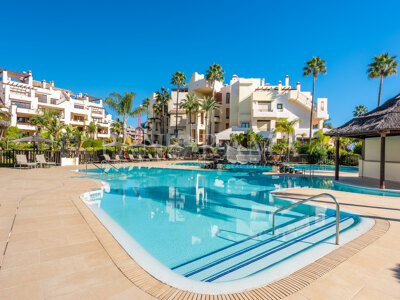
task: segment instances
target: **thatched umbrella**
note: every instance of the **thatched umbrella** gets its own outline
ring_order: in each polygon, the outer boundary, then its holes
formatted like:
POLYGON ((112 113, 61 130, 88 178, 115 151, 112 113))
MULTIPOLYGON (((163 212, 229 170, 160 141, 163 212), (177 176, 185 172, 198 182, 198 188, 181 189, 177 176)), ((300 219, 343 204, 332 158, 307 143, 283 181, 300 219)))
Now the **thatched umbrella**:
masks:
MULTIPOLYGON (((130 145, 127 147, 138 148, 144 148, 148 147, 148 146, 144 144, 137 142, 139 143, 132 144, 134 145, 130 145)), ((139 150, 140 152, 140 149, 139 150)))
POLYGON ((32 142, 34 146, 35 149, 36 147, 36 143, 54 143, 54 141, 52 140, 43 138, 35 134, 35 135, 30 136, 14 140, 12 142, 18 143, 19 142, 32 142))
POLYGON ((128 145, 115 141, 113 141, 113 142, 103 145, 103 147, 115 147, 115 149, 114 153, 116 153, 116 148, 119 147, 123 147, 128 145))
POLYGON ((10 123, 9 121, 1 120, 0 121, 0 139, 2 138, 3 132, 3 131, 8 129, 10 127, 10 123))
POLYGON ((30 136, 14 140, 12 142, 25 142, 42 143, 40 142, 49 143, 54 143, 54 141, 52 140, 43 138, 37 135, 33 135, 31 136, 30 136))
POLYGON ((150 145, 146 147, 150 148, 163 148, 163 146, 157 143, 153 144, 150 145))

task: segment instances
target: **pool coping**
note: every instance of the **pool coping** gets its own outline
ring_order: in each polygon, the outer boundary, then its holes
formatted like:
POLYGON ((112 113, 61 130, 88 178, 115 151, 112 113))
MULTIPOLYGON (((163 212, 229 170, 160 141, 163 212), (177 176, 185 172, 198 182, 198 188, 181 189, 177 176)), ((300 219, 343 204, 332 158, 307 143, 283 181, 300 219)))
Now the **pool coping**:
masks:
MULTIPOLYGON (((333 269, 367 246, 375 241, 389 230, 391 224, 386 220, 372 217, 375 222, 371 229, 358 237, 318 259, 312 263, 298 270, 283 278, 258 288, 236 293, 214 295, 207 294, 208 299, 220 299, 221 295, 226 299, 281 299, 297 292, 307 286, 333 269)), ((78 196, 72 200, 74 204, 93 232, 102 246, 109 256, 114 264, 128 280, 148 294, 160 299, 195 299, 207 295, 184 291, 161 282, 137 264, 129 255, 97 217, 78 196)))

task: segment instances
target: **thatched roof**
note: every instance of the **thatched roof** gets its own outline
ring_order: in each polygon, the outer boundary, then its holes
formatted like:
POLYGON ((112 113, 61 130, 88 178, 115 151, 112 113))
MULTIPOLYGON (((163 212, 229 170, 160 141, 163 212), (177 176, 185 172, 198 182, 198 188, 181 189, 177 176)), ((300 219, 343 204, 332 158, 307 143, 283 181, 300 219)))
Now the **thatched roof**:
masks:
POLYGON ((355 118, 338 128, 331 130, 325 134, 331 136, 356 137, 361 138, 368 137, 379 136, 381 132, 386 132, 393 135, 400 135, 400 93, 397 96, 387 101, 382 105, 374 110, 363 115, 355 118))
POLYGON ((10 123, 9 121, 1 120, 0 121, 0 130, 4 130, 10 127, 10 123))

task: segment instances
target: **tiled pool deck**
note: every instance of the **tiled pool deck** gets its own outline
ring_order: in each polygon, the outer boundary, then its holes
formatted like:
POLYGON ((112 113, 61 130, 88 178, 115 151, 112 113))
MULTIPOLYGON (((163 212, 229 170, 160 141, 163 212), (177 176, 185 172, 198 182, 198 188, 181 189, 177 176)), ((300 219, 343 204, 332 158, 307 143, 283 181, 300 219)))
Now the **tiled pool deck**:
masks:
MULTIPOLYGON (((300 274, 290 276, 274 286, 267 286, 261 289, 233 295, 198 295, 181 291, 167 287, 139 268, 90 212, 79 200, 79 194, 100 187, 99 182, 88 179, 77 179, 72 172, 75 167, 59 167, 48 169, 18 170, 0 168, 0 254, 2 258, 0 274, 0 299, 156 299, 153 295, 167 299, 277 299, 289 295, 288 299, 398 299, 400 294, 400 198, 382 197, 333 191, 326 191, 336 196, 344 208, 376 218, 376 225, 362 240, 356 239, 352 245, 341 247, 338 252, 310 266, 300 274)), ((281 191, 280 196, 292 196, 300 198, 323 192, 315 189, 291 190, 281 191)), ((193 167, 169 165, 169 162, 149 162, 140 164, 160 167, 189 168, 193 167)), ((355 182, 354 175, 347 174, 349 181, 355 182)), ((322 199, 316 202, 332 205, 322 199)))

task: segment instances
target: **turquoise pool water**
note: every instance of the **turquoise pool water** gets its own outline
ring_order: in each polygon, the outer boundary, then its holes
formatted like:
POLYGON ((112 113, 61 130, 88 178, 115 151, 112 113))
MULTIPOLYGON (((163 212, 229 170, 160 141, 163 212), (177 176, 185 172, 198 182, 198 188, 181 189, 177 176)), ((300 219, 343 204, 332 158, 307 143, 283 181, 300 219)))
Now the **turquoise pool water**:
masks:
MULTIPOLYGON (((260 170, 210 171, 130 167, 121 169, 123 174, 98 174, 99 170, 90 170, 92 178, 102 180, 106 186, 102 193, 84 200, 95 212, 104 212, 150 254, 166 267, 185 278, 205 283, 223 283, 250 277, 283 265, 290 259, 298 257, 319 245, 331 245, 335 231, 335 211, 324 207, 303 204, 277 215, 277 235, 271 233, 272 220, 271 215, 276 209, 293 203, 289 201, 271 197, 271 192, 277 189, 309 186, 310 187, 334 188, 331 180, 319 178, 298 177, 294 178, 265 175, 260 170)), ((361 220, 359 216, 345 212, 340 213, 340 229, 342 234, 357 227, 361 220)))
MULTIPOLYGON (((335 170, 335 166, 327 165, 319 165, 297 164, 291 164, 291 166, 297 169, 306 169, 304 170, 308 171, 311 169, 316 170, 335 170)), ((226 167, 232 169, 253 169, 268 170, 272 170, 272 167, 268 166, 247 165, 227 164, 226 163, 226 167)), ((340 171, 351 172, 356 172, 356 174, 359 170, 358 167, 346 166, 341 166, 339 167, 340 171)), ((176 163, 176 165, 197 166, 202 166, 206 163, 196 162, 184 162, 182 163, 176 163)))

